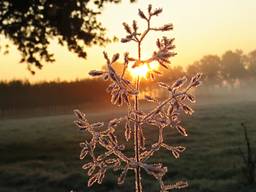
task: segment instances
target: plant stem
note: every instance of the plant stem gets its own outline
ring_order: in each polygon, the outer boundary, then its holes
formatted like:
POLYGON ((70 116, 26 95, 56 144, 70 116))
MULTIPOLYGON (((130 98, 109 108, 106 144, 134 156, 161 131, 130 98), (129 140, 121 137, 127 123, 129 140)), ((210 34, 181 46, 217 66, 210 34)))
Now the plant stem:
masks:
MULTIPOLYGON (((139 130, 140 128, 140 124, 136 121, 134 125, 134 142, 135 154, 135 158, 136 162, 139 162, 140 160, 140 134, 139 130)), ((138 192, 142 192, 141 176, 141 172, 140 167, 137 167, 135 170, 135 191, 138 192)), ((135 100, 134 109, 137 111, 139 107, 138 96, 137 94, 135 97, 135 100)), ((136 89, 139 90, 139 82, 140 80, 138 75, 136 82, 136 89)), ((138 116, 136 114, 136 120, 138 120, 138 116)))

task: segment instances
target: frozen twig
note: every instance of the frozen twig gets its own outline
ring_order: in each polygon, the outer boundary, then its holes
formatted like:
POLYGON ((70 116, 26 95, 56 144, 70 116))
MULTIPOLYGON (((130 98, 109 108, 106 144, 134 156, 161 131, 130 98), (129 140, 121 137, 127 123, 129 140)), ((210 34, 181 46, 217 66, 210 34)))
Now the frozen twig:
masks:
POLYGON ((130 57, 128 52, 124 54, 123 67, 121 74, 118 74, 112 66, 120 58, 119 54, 114 54, 111 59, 106 52, 103 52, 107 67, 105 71, 101 71, 93 70, 88 73, 95 77, 101 77, 105 80, 110 80, 111 82, 106 91, 111 94, 111 100, 112 104, 120 106, 125 104, 128 108, 128 112, 126 116, 110 120, 107 125, 101 122, 90 123, 84 114, 78 110, 74 110, 77 119, 74 123, 92 139, 90 139, 80 144, 81 149, 80 160, 89 156, 91 161, 83 165, 83 169, 87 170, 87 173, 89 177, 88 186, 92 186, 96 182, 101 184, 107 170, 112 169, 115 171, 120 171, 120 175, 117 180, 119 184, 124 184, 128 170, 134 171, 135 175, 135 192, 143 192, 142 183, 141 168, 148 174, 154 177, 159 182, 160 192, 166 192, 175 189, 181 189, 187 187, 188 183, 184 181, 180 181, 174 184, 165 184, 162 180, 168 169, 161 162, 152 163, 148 163, 147 160, 154 156, 156 152, 161 149, 166 150, 175 158, 179 158, 186 148, 183 146, 172 146, 165 141, 164 134, 166 127, 174 128, 183 136, 187 136, 188 134, 179 117, 183 113, 190 116, 195 111, 188 105, 195 102, 195 98, 190 92, 191 89, 195 88, 201 84, 202 74, 198 73, 189 80, 185 77, 180 78, 171 84, 160 82, 158 83, 160 88, 165 89, 168 93, 168 97, 161 102, 149 95, 145 95, 145 100, 157 104, 152 110, 146 113, 140 109, 138 97, 140 93, 140 78, 138 75, 135 85, 125 78, 125 74, 129 65, 134 68, 144 65, 148 66, 148 73, 152 80, 162 72, 151 69, 149 63, 155 61, 162 67, 167 69, 170 62, 170 58, 177 54, 173 51, 175 47, 174 43, 174 38, 163 37, 156 41, 157 50, 153 52, 151 57, 143 60, 141 57, 141 46, 143 41, 150 32, 160 31, 160 32, 173 30, 173 24, 168 24, 158 27, 152 27, 151 21, 153 17, 157 16, 162 12, 162 8, 153 10, 151 5, 149 5, 146 13, 139 9, 139 17, 147 22, 146 29, 140 32, 136 21, 133 21, 131 26, 126 23, 122 23, 127 33, 126 37, 122 38, 121 42, 126 43, 132 41, 137 43, 138 57, 130 57), (124 125, 124 134, 126 141, 133 139, 134 143, 134 156, 127 156, 125 153, 125 146, 118 141, 118 137, 115 134, 115 128, 120 125, 122 121, 124 125), (150 147, 146 147, 145 143, 147 138, 144 135, 145 126, 153 126, 158 128, 158 142, 152 143, 150 147), (94 151, 98 148, 102 148, 103 150, 100 155, 94 151))

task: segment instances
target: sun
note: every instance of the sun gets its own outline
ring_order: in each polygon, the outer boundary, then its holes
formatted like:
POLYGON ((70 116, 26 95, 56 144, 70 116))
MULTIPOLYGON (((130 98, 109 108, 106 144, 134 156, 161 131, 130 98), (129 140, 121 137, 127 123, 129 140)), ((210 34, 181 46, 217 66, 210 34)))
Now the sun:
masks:
POLYGON ((147 64, 146 63, 137 67, 134 67, 134 68, 131 66, 128 67, 128 69, 130 73, 133 76, 131 77, 137 78, 138 76, 141 77, 146 78, 148 73, 149 73, 149 71, 153 70, 157 70, 159 66, 158 63, 154 62, 147 64))

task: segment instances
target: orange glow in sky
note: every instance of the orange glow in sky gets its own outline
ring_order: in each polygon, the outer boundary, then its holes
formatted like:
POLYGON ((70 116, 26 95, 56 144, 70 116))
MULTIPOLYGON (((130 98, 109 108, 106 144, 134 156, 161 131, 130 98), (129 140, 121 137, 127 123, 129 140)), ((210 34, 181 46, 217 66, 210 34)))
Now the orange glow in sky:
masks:
MULTIPOLYGON (((153 7, 159 7, 163 8, 163 13, 153 20, 152 26, 160 26, 167 23, 173 23, 175 30, 165 34, 153 33, 146 38, 142 45, 142 60, 147 59, 155 49, 155 38, 161 38, 163 35, 175 38, 176 51, 178 55, 171 59, 172 65, 180 65, 185 67, 207 54, 217 54, 221 56, 225 51, 230 50, 240 49, 247 53, 252 50, 256 49, 256 11, 256 0, 138 0, 135 4, 130 4, 128 0, 124 0, 119 4, 107 4, 103 10, 102 14, 98 18, 106 28, 109 37, 116 36, 120 38, 124 37, 126 34, 121 23, 126 22, 130 25, 134 19, 138 21, 139 29, 143 30, 144 23, 139 17, 137 11, 139 7, 143 10, 147 9, 148 4, 152 4, 153 7)), ((0 45, 10 44, 10 54, 4 55, 2 49, 0 52, 0 80, 27 79, 32 82, 57 80, 55 79, 66 80, 84 79, 88 77, 88 72, 93 69, 101 69, 105 62, 102 52, 105 51, 110 55, 117 53, 123 54, 128 51, 132 56, 137 55, 136 50, 136 45, 132 43, 124 44, 120 42, 109 44, 105 47, 94 46, 90 48, 86 48, 87 56, 87 60, 79 58, 65 47, 58 45, 57 41, 53 40, 49 48, 50 52, 55 54, 56 63, 45 63, 42 70, 36 70, 36 75, 31 75, 26 68, 26 64, 20 64, 21 54, 11 43, 2 36, 0 36, 0 45)), ((145 69, 143 68, 140 73, 144 73, 145 69)))

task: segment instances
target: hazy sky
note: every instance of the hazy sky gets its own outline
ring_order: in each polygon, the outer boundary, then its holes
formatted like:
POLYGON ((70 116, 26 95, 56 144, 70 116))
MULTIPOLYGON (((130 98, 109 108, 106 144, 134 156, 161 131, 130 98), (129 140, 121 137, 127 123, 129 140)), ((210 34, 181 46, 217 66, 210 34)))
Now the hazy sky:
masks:
MULTIPOLYGON (((170 22, 174 24, 174 31, 166 34, 176 38, 175 43, 177 47, 175 51, 179 53, 173 60, 173 65, 179 65, 186 66, 206 54, 220 54, 229 49, 243 49, 246 53, 256 48, 256 0, 138 0, 139 3, 129 4, 127 0, 123 0, 123 3, 116 5, 109 4, 104 8, 103 13, 99 18, 107 29, 110 36, 115 35, 120 38, 125 35, 122 25, 124 21, 131 23, 133 19, 139 19, 137 12, 137 8, 146 9, 149 2, 155 7, 160 7, 164 9, 163 14, 153 20, 154 25, 156 26, 170 22)), ((105 50, 110 54, 117 52, 122 53, 128 51, 134 54, 135 47, 133 43, 129 44, 124 44, 116 43, 107 45, 105 48, 99 47, 94 47, 87 50, 88 56, 87 60, 79 59, 75 54, 68 52, 67 48, 59 46, 56 42, 52 41, 50 50, 55 53, 56 63, 45 64, 42 70, 37 70, 36 76, 32 76, 26 69, 26 65, 18 63, 20 59, 20 54, 13 45, 9 55, 0 54, 0 80, 21 79, 28 79, 33 82, 45 80, 55 80, 58 78, 62 80, 69 80, 80 79, 88 77, 88 70, 100 68, 105 63, 101 52, 105 50)), ((155 37, 161 37, 162 34, 155 33, 148 37, 143 45, 144 52, 143 56, 151 55, 151 51, 155 49, 155 37)), ((0 36, 0 44, 8 41, 0 36)))

